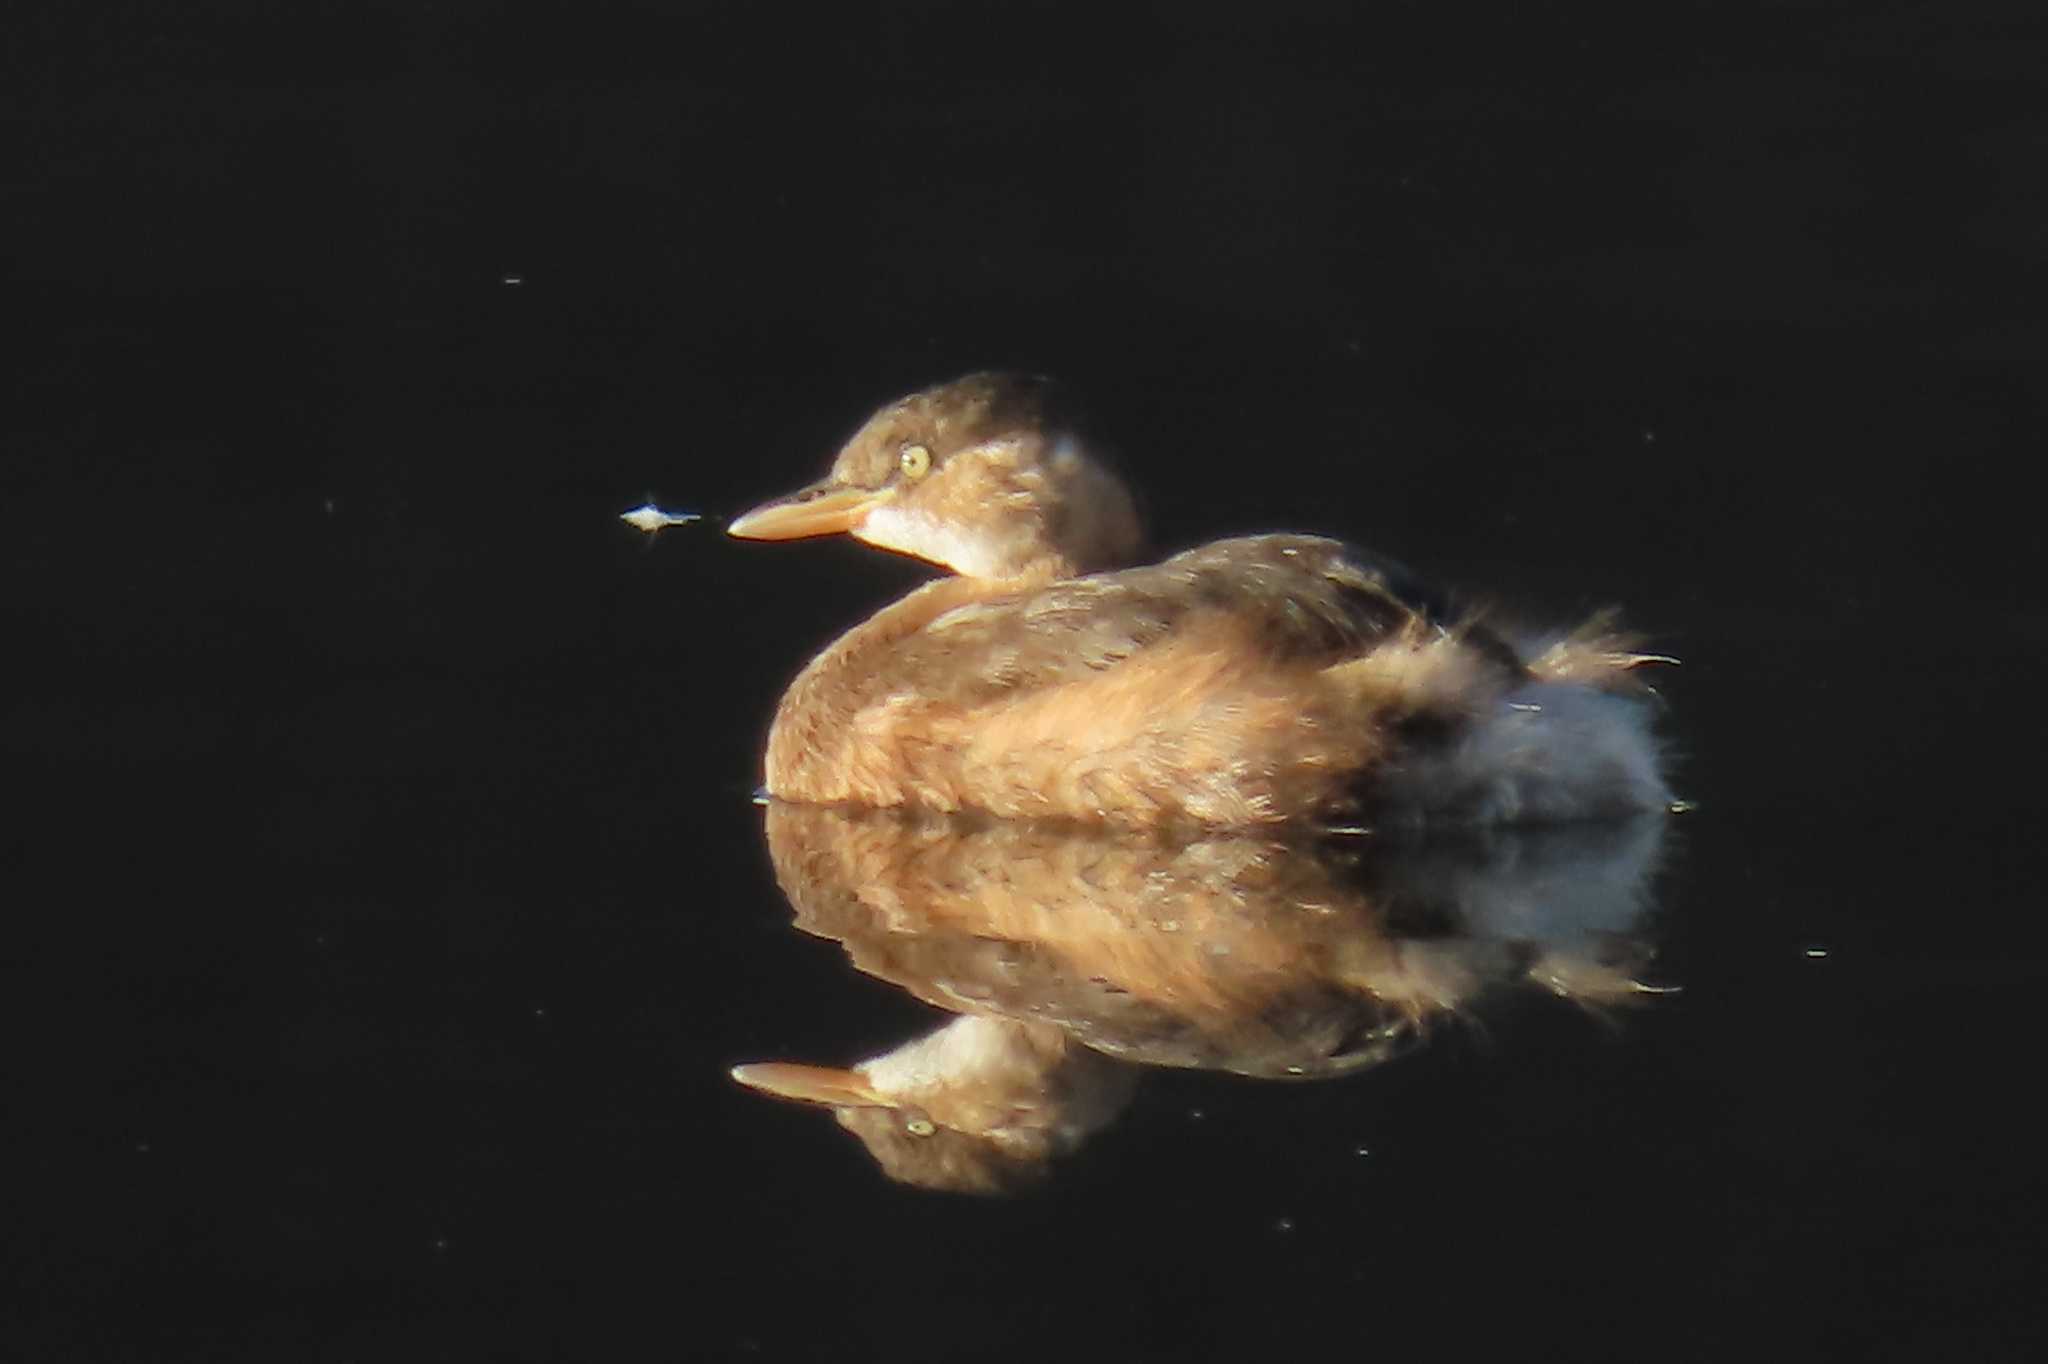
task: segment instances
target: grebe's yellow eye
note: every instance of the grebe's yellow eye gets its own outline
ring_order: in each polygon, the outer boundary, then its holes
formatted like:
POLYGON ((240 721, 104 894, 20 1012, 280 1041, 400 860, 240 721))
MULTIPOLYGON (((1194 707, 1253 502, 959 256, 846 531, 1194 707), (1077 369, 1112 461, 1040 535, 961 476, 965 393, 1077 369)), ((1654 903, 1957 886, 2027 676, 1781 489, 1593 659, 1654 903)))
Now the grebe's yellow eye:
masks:
POLYGON ((929 472, 931 465, 931 453, 927 446, 915 442, 903 446, 900 452, 899 464, 902 472, 905 477, 914 481, 922 478, 929 472))

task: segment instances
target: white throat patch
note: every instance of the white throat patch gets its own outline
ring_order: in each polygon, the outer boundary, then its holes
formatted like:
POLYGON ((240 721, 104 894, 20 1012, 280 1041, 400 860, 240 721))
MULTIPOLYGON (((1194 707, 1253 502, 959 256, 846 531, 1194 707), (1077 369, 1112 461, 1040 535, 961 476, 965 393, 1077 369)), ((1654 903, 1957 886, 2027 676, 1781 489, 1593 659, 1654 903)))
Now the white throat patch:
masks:
POLYGON ((966 576, 996 577, 998 562, 993 546, 984 538, 962 533, 957 527, 949 526, 915 512, 908 512, 892 501, 876 506, 852 532, 854 537, 872 545, 904 553, 946 567, 966 576))

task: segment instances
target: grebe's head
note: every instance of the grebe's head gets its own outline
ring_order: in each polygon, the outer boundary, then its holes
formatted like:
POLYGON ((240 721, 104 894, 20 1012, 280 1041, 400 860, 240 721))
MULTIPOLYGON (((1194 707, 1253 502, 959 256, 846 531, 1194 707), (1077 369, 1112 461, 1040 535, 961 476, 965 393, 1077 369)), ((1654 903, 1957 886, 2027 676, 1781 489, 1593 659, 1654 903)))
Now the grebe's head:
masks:
POLYGON ((876 412, 844 446, 825 479, 738 517, 728 529, 736 537, 776 540, 845 532, 865 542, 940 564, 966 576, 999 579, 1080 574, 1130 564, 1143 542, 1139 520, 1129 491, 1089 454, 1064 418, 1051 382, 1032 376, 979 373, 905 397, 876 412))
POLYGON ((748 1064, 733 1069, 732 1078, 766 1094, 832 1107, 839 1122, 858 1136, 891 1179, 921 1187, 984 1194, 1010 1192, 1044 1177, 1050 1161, 1073 1150, 1122 1112, 1136 1087, 1137 1071, 1079 1044, 1054 1024, 969 1014, 849 1070, 785 1063, 748 1064))

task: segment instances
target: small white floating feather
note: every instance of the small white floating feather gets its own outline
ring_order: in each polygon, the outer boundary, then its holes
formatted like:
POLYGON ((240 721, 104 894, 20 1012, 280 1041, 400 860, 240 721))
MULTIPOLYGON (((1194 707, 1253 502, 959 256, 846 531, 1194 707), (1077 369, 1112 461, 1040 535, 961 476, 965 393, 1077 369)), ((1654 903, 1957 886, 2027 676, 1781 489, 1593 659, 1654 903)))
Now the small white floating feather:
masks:
POLYGON ((621 514, 620 519, 634 528, 651 535, 670 527, 684 525, 702 519, 700 514, 689 512, 671 512, 660 508, 649 502, 621 514))

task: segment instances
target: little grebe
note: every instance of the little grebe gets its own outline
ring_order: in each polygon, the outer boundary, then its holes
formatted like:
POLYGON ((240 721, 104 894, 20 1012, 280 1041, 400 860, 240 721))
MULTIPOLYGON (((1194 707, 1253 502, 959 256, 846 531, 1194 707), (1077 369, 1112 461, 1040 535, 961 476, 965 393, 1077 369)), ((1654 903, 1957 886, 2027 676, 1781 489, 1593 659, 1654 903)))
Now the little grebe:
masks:
POLYGON ((1331 539, 1281 533, 1226 539, 1136 568, 1142 537, 1132 497, 1059 419, 1046 381, 978 373, 884 406, 844 446, 824 480, 742 515, 729 529, 738 538, 780 540, 839 532, 952 569, 841 637, 799 673, 777 710, 766 753, 766 790, 782 800, 1150 824, 1263 825, 1293 822, 1538 822, 1618 815, 1669 805, 1635 654, 1600 624, 1521 650, 1473 618, 1456 618, 1392 566, 1331 539))

